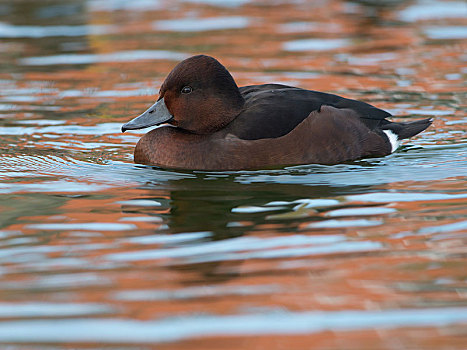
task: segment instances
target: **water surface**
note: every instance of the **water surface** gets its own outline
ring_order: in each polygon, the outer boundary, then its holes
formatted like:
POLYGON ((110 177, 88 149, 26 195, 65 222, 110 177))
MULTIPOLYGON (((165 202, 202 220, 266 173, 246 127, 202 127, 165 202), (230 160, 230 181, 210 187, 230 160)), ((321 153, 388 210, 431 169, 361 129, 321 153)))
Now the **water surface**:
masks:
POLYGON ((467 316, 465 258, 467 234, 467 148, 465 106, 466 6, 463 1, 276 1, 268 3, 259 0, 221 1, 78 0, 37 2, 3 0, 0 9, 0 343, 10 349, 150 349, 254 349, 258 348, 315 349, 465 349, 467 316), (306 165, 269 170, 226 172, 177 171, 133 164, 132 153, 137 140, 146 130, 121 133, 120 126, 153 103, 162 80, 178 61, 200 52, 214 56, 227 66, 240 85, 274 82, 329 92, 366 101, 392 112, 395 120, 406 121, 434 117, 434 124, 390 156, 331 166, 306 165))

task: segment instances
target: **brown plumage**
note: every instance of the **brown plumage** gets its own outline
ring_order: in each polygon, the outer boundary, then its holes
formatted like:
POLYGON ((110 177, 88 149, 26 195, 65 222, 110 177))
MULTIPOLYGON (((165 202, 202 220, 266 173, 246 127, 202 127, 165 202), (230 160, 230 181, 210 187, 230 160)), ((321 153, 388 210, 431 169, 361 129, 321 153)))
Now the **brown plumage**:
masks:
POLYGON ((170 124, 152 130, 141 138, 135 149, 135 162, 172 168, 207 170, 229 170, 266 168, 309 163, 334 164, 366 157, 384 156, 391 153, 392 147, 387 134, 392 133, 399 139, 411 137, 427 128, 433 120, 426 119, 408 123, 395 123, 386 119, 391 114, 366 103, 329 94, 276 84, 249 86, 238 88, 230 73, 214 58, 201 55, 184 60, 173 69, 162 85, 158 101, 144 113, 123 126, 122 131, 166 123, 170 124))

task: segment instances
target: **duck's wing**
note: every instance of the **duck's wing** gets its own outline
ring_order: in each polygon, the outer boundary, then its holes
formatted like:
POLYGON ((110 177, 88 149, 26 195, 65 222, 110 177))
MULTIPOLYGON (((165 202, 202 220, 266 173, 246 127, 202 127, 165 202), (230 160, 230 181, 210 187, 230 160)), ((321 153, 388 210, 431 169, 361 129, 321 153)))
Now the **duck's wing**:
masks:
POLYGON ((245 109, 235 120, 226 127, 226 131, 241 139, 252 140, 266 138, 276 138, 287 134, 291 131, 314 111, 319 111, 322 105, 326 105, 341 109, 350 109, 355 111, 365 125, 371 129, 373 129, 389 122, 384 119, 391 116, 391 114, 368 104, 364 102, 348 99, 335 95, 277 84, 266 84, 241 87, 240 91, 245 100, 245 109))

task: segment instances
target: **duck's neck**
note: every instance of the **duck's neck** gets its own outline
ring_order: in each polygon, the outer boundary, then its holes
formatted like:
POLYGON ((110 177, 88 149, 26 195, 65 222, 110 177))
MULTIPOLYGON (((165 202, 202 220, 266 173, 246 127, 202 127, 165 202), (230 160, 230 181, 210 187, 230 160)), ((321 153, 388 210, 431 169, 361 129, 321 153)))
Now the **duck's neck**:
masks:
POLYGON ((224 128, 234 120, 243 112, 245 103, 244 99, 239 93, 238 97, 226 99, 208 98, 205 104, 211 107, 203 112, 203 116, 196 118, 196 124, 191 128, 182 128, 196 134, 206 135, 216 133, 224 128))
POLYGON ((216 125, 214 133, 224 128, 229 124, 232 122, 244 111, 245 101, 241 95, 240 94, 240 99, 236 101, 237 102, 233 105, 226 106, 225 109, 221 110, 221 114, 220 118, 218 118, 219 123, 216 125))

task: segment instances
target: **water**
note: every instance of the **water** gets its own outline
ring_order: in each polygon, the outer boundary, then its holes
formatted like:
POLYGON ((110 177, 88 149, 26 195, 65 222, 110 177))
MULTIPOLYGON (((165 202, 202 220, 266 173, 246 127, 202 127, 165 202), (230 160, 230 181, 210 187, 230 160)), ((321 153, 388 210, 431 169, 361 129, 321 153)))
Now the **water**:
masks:
POLYGON ((152 349, 253 349, 257 348, 316 349, 465 349, 467 316, 465 260, 467 232, 465 78, 467 7, 462 1, 276 1, 267 4, 257 0, 225 1, 12 1, 0 3, 0 344, 9 349, 152 349), (276 82, 331 92, 370 102, 393 113, 398 121, 435 117, 434 125, 389 156, 332 166, 306 165, 270 170, 227 172, 176 171, 132 164, 132 153, 138 138, 148 130, 120 133, 121 125, 151 105, 165 76, 178 61, 198 52, 216 56, 228 67, 240 85, 276 82))

